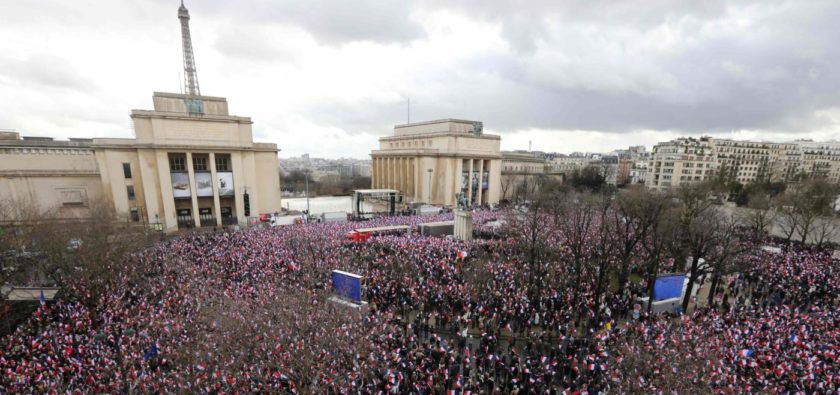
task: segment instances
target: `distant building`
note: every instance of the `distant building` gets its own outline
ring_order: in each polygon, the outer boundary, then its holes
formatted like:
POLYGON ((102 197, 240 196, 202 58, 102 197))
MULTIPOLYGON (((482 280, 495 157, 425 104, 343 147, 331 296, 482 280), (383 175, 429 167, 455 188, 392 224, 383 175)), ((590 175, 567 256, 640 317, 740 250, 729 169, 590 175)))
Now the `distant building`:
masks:
POLYGON ((639 184, 644 185, 647 179, 648 169, 648 162, 645 160, 638 160, 633 162, 630 169, 629 178, 629 183, 632 185, 637 185, 639 184))
MULTIPOLYGON (((840 141, 817 142, 809 141, 797 141, 796 144, 799 148, 799 158, 798 169, 800 173, 824 177, 829 181, 835 183, 840 183, 840 141)), ((792 165, 785 168, 789 173, 792 165)), ((788 154, 790 157, 795 155, 788 154)))
POLYGON ((394 126, 394 136, 379 138, 380 148, 371 152, 372 164, 372 188, 387 188, 400 190, 408 202, 428 202, 434 204, 454 205, 456 193, 462 193, 474 204, 498 203, 500 198, 500 181, 501 167, 500 136, 484 134, 481 122, 451 119, 413 123, 394 126))
MULTIPOLYGON (((607 154, 603 155, 599 155, 599 159, 593 164, 598 167, 604 179, 606 184, 615 186, 619 184, 620 159, 618 155, 607 154)), ((629 166, 626 172, 629 175, 629 166)))
POLYGON ((570 174, 576 170, 582 169, 594 161, 593 159, 582 154, 578 153, 580 156, 572 155, 568 156, 562 155, 557 155, 552 159, 551 164, 554 171, 570 174))
POLYGON ((715 174, 717 163, 713 150, 714 146, 711 138, 707 137, 698 138, 681 138, 655 145, 649 158, 646 186, 655 189, 663 189, 705 180, 715 174))
POLYGON ((90 217, 103 207, 94 204, 99 202, 125 220, 170 231, 197 226, 245 225, 251 217, 281 209, 277 145, 253 142, 250 118, 230 115, 226 98, 200 95, 188 28, 189 13, 182 4, 178 12, 183 34, 186 94, 154 92, 152 110, 131 110, 135 138, 85 138, 56 141, 50 138, 21 137, 17 132, 0 132, 0 200, 28 201, 43 210, 54 209, 55 219, 72 219, 90 217))
POLYGON ((682 138, 656 145, 648 162, 647 186, 659 189, 716 178, 730 182, 745 184, 760 182, 791 182, 803 176, 813 176, 822 177, 832 183, 840 183, 840 141, 816 142, 808 140, 780 143, 756 141, 744 141, 702 137, 698 139, 692 138, 682 138))
POLYGON ((538 157, 527 151, 503 151, 502 156, 501 189, 501 198, 507 200, 513 200, 518 196, 526 196, 533 192, 536 192, 536 188, 539 184, 537 177, 545 175, 548 166, 545 160, 538 157))

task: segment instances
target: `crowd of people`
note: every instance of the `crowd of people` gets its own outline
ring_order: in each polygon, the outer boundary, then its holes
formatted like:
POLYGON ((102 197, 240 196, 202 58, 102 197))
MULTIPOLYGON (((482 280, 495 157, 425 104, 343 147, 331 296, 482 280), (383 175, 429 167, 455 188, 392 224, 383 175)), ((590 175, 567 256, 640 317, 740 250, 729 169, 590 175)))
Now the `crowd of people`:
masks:
MULTIPOLYGON (((840 333, 837 309, 840 262, 824 252, 789 247, 778 255, 756 249, 753 270, 729 277, 727 308, 699 308, 687 315, 630 316, 635 295, 629 290, 596 298, 592 281, 568 282, 575 277, 573 266, 554 261, 544 278, 533 278, 527 256, 510 236, 464 241, 409 233, 376 236, 364 242, 351 242, 345 235, 359 223, 327 223, 187 235, 161 243, 127 258, 123 269, 95 308, 67 298, 44 304, 28 321, 0 341, 0 392, 225 392, 246 391, 302 393, 561 393, 594 394, 614 390, 653 393, 679 388, 710 388, 717 392, 772 392, 835 393, 840 387, 837 356, 840 333), (366 308, 356 309, 332 301, 330 273, 337 268, 364 277, 366 308)), ((388 217, 365 222, 364 226, 409 225, 451 219, 451 214, 431 217, 388 217)), ((478 233, 493 233, 486 229, 504 214, 477 210, 474 215, 478 233)))
POLYGON ((613 377, 622 378, 633 387, 643 392, 651 392, 678 387, 680 382, 707 385, 717 392, 734 393, 757 392, 790 393, 836 393, 840 387, 840 366, 838 359, 840 340, 840 314, 838 310, 838 292, 840 288, 840 263, 831 253, 790 248, 778 253, 758 253, 757 264, 753 271, 732 276, 728 287, 734 300, 722 310, 707 308, 676 320, 666 316, 631 323, 617 331, 616 337, 623 340, 615 345, 617 354, 648 355, 663 369, 679 366, 677 370, 665 374, 640 365, 637 358, 628 363, 614 363, 611 367, 613 377))

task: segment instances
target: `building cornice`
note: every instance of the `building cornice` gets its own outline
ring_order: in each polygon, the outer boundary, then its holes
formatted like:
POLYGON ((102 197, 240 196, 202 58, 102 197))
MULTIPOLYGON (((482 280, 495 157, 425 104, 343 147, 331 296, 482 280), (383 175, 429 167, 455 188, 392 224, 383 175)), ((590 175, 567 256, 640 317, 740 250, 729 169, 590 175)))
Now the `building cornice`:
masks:
POLYGON ((132 119, 136 118, 186 120, 193 121, 199 120, 203 121, 212 122, 250 124, 254 124, 253 123, 250 117, 231 116, 207 114, 199 116, 191 116, 184 113, 155 111, 151 110, 141 110, 133 109, 130 116, 132 119))
POLYGON ((97 170, 48 170, 50 171, 42 170, 0 170, 0 178, 34 177, 99 177, 101 173, 97 170))
POLYGON ((272 147, 268 146, 256 146, 247 147, 241 146, 221 145, 217 146, 211 145, 190 145, 168 144, 140 143, 130 144, 119 144, 95 143, 93 146, 94 149, 117 149, 124 150, 147 149, 179 150, 190 151, 206 151, 211 152, 232 151, 276 152, 281 151, 276 146, 272 147))
POLYGON ((409 134, 397 136, 386 136, 379 139, 380 142, 384 142, 413 139, 420 139, 432 137, 451 137, 475 139, 497 140, 501 140, 501 135, 485 134, 477 135, 467 132, 453 132, 447 131, 445 132, 437 132, 425 133, 409 134))
MULTIPOLYGON (((181 99, 186 99, 189 97, 185 94, 166 92, 161 92, 155 91, 153 93, 153 97, 161 97, 181 99)), ((220 101, 227 102, 227 99, 225 97, 209 96, 205 95, 195 96, 194 98, 201 100, 216 101, 220 101)))
POLYGON ((472 153, 468 152, 460 152, 456 153, 450 152, 442 152, 438 150, 375 150, 370 153, 371 158, 394 157, 446 157, 481 159, 502 159, 501 155, 488 154, 479 152, 472 153))
POLYGON ((455 123, 468 124, 472 125, 478 122, 474 121, 460 119, 446 118, 448 119, 443 119, 410 123, 397 125, 394 127, 395 129, 409 127, 429 125, 433 124, 450 123, 455 123))
POLYGON ((93 144, 89 141, 77 141, 33 140, 0 140, 0 147, 29 148, 65 148, 86 149, 90 149, 93 144))

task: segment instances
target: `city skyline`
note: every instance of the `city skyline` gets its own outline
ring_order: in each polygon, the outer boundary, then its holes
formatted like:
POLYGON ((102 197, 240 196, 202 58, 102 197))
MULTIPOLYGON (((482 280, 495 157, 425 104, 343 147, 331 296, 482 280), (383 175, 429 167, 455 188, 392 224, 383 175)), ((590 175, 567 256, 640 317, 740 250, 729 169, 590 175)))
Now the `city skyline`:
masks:
MULTIPOLYGON (((192 18, 193 42, 204 94, 229 97, 231 113, 253 117, 255 140, 278 143, 283 159, 309 152, 312 156, 366 158, 378 139, 406 120, 407 100, 411 99, 411 121, 453 117, 483 120, 488 132, 501 135, 502 150, 524 150, 532 140, 535 149, 551 152, 606 152, 631 145, 647 146, 685 136, 709 136, 748 140, 790 141, 796 139, 831 140, 840 134, 840 84, 831 67, 840 55, 830 40, 839 32, 832 22, 840 13, 840 6, 826 2, 718 2, 654 5, 593 3, 557 5, 535 3, 525 11, 497 3, 465 3, 455 6, 437 2, 382 5, 372 1, 349 5, 327 2, 315 7, 257 2, 235 7, 216 1, 188 3, 192 18)), ((0 126, 26 135, 60 137, 130 137, 133 130, 126 113, 147 104, 150 91, 178 91, 183 68, 174 1, 70 3, 42 1, 0 4, 0 31, 6 39, 0 45, 0 126)))

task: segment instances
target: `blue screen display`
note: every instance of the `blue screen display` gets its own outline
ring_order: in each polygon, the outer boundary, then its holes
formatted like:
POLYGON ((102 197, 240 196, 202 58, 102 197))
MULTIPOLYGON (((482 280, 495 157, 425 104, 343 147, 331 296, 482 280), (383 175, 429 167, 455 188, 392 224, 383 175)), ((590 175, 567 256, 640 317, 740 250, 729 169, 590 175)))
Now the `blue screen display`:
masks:
POLYGON ((655 280, 654 289, 654 301, 673 298, 678 298, 682 296, 682 288, 683 290, 685 275, 670 275, 668 276, 660 276, 655 280))
POLYGON ((332 273, 332 280, 334 289, 337 295, 343 298, 348 299, 357 303, 361 303, 361 277, 350 273, 334 270, 332 273))

